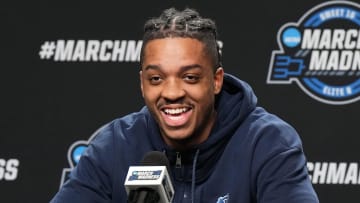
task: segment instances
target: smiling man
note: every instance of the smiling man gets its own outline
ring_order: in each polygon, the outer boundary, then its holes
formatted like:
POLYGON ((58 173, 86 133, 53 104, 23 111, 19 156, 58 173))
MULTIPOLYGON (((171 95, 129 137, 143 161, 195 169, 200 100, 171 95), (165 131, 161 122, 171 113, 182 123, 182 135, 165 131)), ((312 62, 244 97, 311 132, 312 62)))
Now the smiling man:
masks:
POLYGON ((125 180, 129 166, 139 164, 144 154, 150 151, 159 151, 166 155, 170 163, 169 170, 175 190, 173 203, 214 203, 218 202, 265 203, 317 203, 318 199, 308 176, 305 157, 300 138, 294 128, 284 121, 257 105, 257 99, 249 84, 227 73, 222 68, 215 23, 211 19, 203 18, 194 10, 188 9, 181 11, 171 8, 164 11, 160 17, 151 19, 146 22, 142 48, 140 77, 142 94, 146 105, 141 110, 112 121, 98 133, 72 172, 69 179, 50 202, 127 202, 127 195, 123 184, 125 180))
POLYGON ((162 39, 151 40, 145 47, 143 52, 142 71, 140 72, 141 88, 145 102, 151 113, 159 125, 160 130, 165 143, 171 147, 178 149, 186 149, 203 142, 207 139, 209 135, 216 118, 216 112, 214 107, 215 99, 215 95, 219 93, 221 89, 223 80, 223 71, 220 66, 214 71, 215 64, 212 61, 212 56, 204 51, 205 48, 203 43, 196 39, 188 38, 180 38, 175 35, 162 39))

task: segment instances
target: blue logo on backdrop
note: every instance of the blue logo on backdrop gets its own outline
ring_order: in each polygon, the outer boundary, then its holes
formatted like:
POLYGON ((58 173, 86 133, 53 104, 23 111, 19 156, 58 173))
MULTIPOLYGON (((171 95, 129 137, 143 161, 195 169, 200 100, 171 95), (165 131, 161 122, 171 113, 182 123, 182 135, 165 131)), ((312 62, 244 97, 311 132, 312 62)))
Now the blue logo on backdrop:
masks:
POLYGON ((323 103, 336 105, 340 105, 352 103, 360 99, 360 5, 349 1, 331 1, 319 5, 313 8, 303 15, 301 19, 296 23, 287 23, 280 28, 277 34, 277 40, 280 50, 273 50, 267 80, 267 84, 287 84, 296 83, 307 94, 311 97, 323 103))
POLYGON ((93 140, 100 130, 104 128, 107 125, 104 125, 94 132, 87 141, 82 140, 74 142, 69 148, 67 156, 68 158, 69 166, 71 167, 67 168, 64 168, 62 174, 60 185, 60 188, 69 178, 69 176, 72 170, 78 163, 82 155, 87 148, 91 140, 93 140))

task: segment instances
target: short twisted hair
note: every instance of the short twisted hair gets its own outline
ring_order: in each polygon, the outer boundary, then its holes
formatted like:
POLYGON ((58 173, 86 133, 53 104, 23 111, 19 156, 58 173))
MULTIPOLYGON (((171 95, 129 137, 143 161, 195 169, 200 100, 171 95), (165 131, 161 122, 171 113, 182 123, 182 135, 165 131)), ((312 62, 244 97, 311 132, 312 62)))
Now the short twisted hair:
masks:
POLYGON ((159 17, 150 19, 145 23, 144 28, 144 32, 143 41, 140 58, 140 62, 143 63, 144 52, 144 48, 149 41, 156 39, 175 37, 193 38, 199 40, 204 44, 205 50, 213 60, 214 70, 221 66, 221 57, 220 50, 219 46, 217 42, 217 30, 216 25, 214 21, 210 19, 201 17, 198 12, 193 9, 187 8, 182 11, 179 11, 174 8, 170 8, 163 11, 163 12, 159 17))

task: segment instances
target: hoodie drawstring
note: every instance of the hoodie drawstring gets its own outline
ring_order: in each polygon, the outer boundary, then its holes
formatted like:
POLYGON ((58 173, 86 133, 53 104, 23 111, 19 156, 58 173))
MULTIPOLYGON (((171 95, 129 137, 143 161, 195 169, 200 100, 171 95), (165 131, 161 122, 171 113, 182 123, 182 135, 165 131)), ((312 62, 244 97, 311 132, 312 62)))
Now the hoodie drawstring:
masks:
POLYGON ((191 193, 191 199, 192 203, 194 203, 195 191, 195 187, 196 173, 195 175, 196 169, 197 161, 199 153, 200 150, 198 149, 195 154, 194 160, 193 162, 192 177, 191 193))

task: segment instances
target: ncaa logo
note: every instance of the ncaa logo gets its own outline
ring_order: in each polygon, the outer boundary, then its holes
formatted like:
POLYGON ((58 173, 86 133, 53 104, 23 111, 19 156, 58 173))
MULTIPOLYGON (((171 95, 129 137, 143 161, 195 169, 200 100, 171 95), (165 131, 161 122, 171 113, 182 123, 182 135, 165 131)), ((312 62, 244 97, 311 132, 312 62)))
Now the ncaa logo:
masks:
POLYGON ((75 142, 70 146, 68 150, 67 157, 69 165, 69 168, 64 168, 62 174, 60 184, 60 188, 69 178, 70 174, 73 169, 78 163, 79 162, 82 155, 86 150, 89 144, 103 128, 104 128, 109 124, 105 124, 94 132, 90 137, 88 140, 80 140, 75 142))
POLYGON ((267 84, 287 84, 295 83, 308 95, 314 99, 323 103, 335 105, 340 105, 352 103, 360 99, 360 5, 349 1, 331 1, 319 5, 313 8, 303 15, 299 21, 295 23, 287 23, 280 28, 277 34, 277 42, 280 50, 273 50, 267 80, 267 84))

